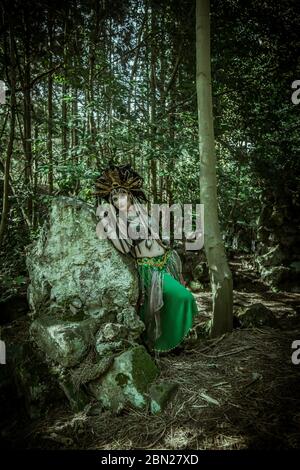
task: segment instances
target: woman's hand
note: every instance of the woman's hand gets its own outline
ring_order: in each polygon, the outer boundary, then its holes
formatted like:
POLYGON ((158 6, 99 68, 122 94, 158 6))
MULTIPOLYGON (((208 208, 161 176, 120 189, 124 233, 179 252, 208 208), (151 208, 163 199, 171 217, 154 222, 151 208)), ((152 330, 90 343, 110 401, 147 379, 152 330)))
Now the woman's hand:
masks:
POLYGON ((97 225, 96 232, 97 230, 97 235, 104 239, 108 238, 112 238, 116 237, 116 231, 114 228, 114 222, 113 224, 114 217, 113 208, 108 204, 103 204, 98 206, 97 211, 96 213, 100 220, 99 221, 97 225))
POLYGON ((98 222, 96 229, 97 234, 101 239, 112 238, 113 233, 115 233, 115 232, 110 225, 108 220, 105 217, 98 222))

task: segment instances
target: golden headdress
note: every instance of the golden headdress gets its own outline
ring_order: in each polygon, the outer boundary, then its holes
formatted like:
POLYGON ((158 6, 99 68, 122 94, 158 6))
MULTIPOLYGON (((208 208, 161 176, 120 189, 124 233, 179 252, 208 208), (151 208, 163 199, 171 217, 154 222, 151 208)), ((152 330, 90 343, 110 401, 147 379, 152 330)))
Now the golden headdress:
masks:
POLYGON ((118 165, 120 166, 111 165, 103 171, 102 175, 97 178, 95 183, 96 191, 91 194, 107 199, 113 189, 119 188, 123 188, 132 193, 139 199, 148 200, 142 188, 143 184, 143 179, 137 172, 133 170, 130 164, 118 165))

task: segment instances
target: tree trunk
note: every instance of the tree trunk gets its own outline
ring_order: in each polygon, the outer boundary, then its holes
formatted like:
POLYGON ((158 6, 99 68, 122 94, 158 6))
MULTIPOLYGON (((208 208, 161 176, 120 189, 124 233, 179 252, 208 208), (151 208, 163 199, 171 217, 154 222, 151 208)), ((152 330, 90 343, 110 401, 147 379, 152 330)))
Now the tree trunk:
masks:
MULTIPOLYGON (((151 46, 151 77, 150 81, 151 93, 150 119, 151 135, 151 144, 152 150, 156 148, 155 141, 156 143, 156 54, 156 46, 155 42, 154 37, 156 30, 156 20, 154 8, 153 3, 151 5, 151 31, 152 35, 151 46)), ((156 159, 154 156, 154 151, 152 151, 150 163, 151 179, 151 187, 153 199, 153 203, 157 203, 157 164, 156 159)))
POLYGON ((212 289, 213 311, 211 330, 211 336, 216 336, 232 330, 233 316, 233 305, 232 276, 226 258, 224 246, 221 235, 218 217, 216 169, 216 156, 215 151, 212 106, 210 51, 210 35, 209 0, 196 0, 196 79, 198 110, 200 169, 200 196, 201 202, 204 206, 204 247, 208 263, 212 289))
MULTIPOLYGON (((53 130, 53 83, 52 72, 48 76, 48 126, 47 145, 47 149, 49 162, 48 183, 51 195, 53 191, 53 150, 52 146, 53 130)), ((52 67, 52 39, 53 35, 52 32, 53 28, 52 23, 52 19, 49 11, 48 16, 48 41, 50 53, 49 62, 49 66, 51 70, 52 67)))
POLYGON ((64 78, 62 88, 62 131, 61 135, 62 143, 62 154, 65 163, 67 159, 68 149, 68 114, 67 95, 68 89, 67 82, 68 78, 67 74, 68 68, 68 55, 67 51, 68 31, 68 21, 69 9, 66 10, 66 15, 64 27, 64 39, 63 54, 64 74, 64 78))
POLYGON ((10 166, 13 148, 15 133, 16 109, 16 65, 14 45, 14 36, 12 23, 10 23, 9 36, 10 60, 10 93, 10 106, 11 110, 10 129, 9 138, 6 157, 5 166, 4 178, 3 199, 2 214, 0 226, 0 245, 3 240, 7 222, 8 212, 8 198, 9 188, 10 170, 10 166))
POLYGON ((98 38, 99 30, 99 3, 96 1, 93 18, 94 24, 91 33, 89 48, 89 85, 88 89, 89 109, 89 114, 88 112, 89 120, 89 129, 91 137, 91 141, 94 146, 96 142, 96 126, 94 116, 95 104, 94 99, 95 101, 94 86, 95 68, 96 54, 98 38))
POLYGON ((24 101, 24 113, 23 117, 24 131, 24 142, 25 164, 25 186, 28 191, 27 208, 28 217, 32 225, 32 220, 31 220, 33 208, 32 191, 32 114, 31 110, 32 106, 31 97, 31 45, 29 20, 26 12, 24 17, 25 37, 24 69, 23 93, 24 101))

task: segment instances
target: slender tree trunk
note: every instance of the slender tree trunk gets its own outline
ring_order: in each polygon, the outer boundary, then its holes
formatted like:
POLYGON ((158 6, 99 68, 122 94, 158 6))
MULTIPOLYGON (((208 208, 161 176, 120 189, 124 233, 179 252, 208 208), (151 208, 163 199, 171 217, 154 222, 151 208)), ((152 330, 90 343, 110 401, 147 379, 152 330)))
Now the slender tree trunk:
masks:
MULTIPOLYGON (((48 182, 50 194, 52 194, 53 190, 53 150, 52 146, 53 130, 53 83, 52 72, 48 76, 48 126, 47 145, 48 159, 49 163, 48 182)), ((50 16, 50 11, 48 14, 48 40, 50 53, 49 62, 50 70, 52 67, 52 31, 53 29, 52 20, 50 16)))
POLYGON ((68 149, 68 125, 67 121, 68 117, 68 107, 66 99, 68 89, 67 82, 67 73, 68 57, 67 50, 68 28, 68 19, 69 11, 67 8, 64 29, 64 41, 63 52, 64 74, 64 79, 62 89, 62 131, 61 135, 62 143, 62 152, 64 161, 66 161, 68 149))
POLYGON ((33 157, 32 163, 33 173, 33 180, 32 184, 33 194, 32 217, 32 226, 35 230, 36 229, 38 224, 38 217, 36 208, 37 208, 36 200, 38 189, 38 163, 37 150, 36 146, 38 141, 39 136, 39 132, 38 125, 35 125, 34 130, 34 136, 33 157))
POLYGON ((218 216, 217 195, 216 166, 212 105, 211 73, 210 56, 210 35, 209 0, 196 0, 196 79, 198 110, 199 138, 200 166, 200 196, 201 202, 204 206, 204 247, 208 263, 212 289, 213 311, 213 316, 211 330, 211 336, 216 336, 232 330, 233 312, 232 314, 233 304, 232 277, 227 261, 220 231, 218 216))
POLYGON ((30 51, 30 37, 28 13, 27 11, 24 18, 25 34, 25 43, 24 66, 24 79, 23 83, 24 111, 23 119, 24 129, 24 141, 25 163, 25 186, 28 191, 27 210, 29 220, 31 220, 33 207, 32 192, 31 194, 32 188, 32 126, 31 103, 31 74, 30 51))
MULTIPOLYGON (((165 119, 166 95, 165 96, 166 76, 166 58, 165 49, 163 46, 160 51, 160 58, 159 56, 160 64, 160 97, 159 104, 160 108, 159 113, 165 119)), ((163 203, 164 182, 164 178, 161 174, 164 169, 165 164, 162 160, 158 160, 158 164, 160 176, 159 177, 159 199, 160 203, 163 203)), ((160 19, 160 24, 159 26, 161 34, 161 41, 164 45, 165 25, 165 19, 162 15, 160 19)), ((161 144, 159 148, 162 148, 161 144)))
MULTIPOLYGON (((149 58, 150 54, 149 35, 149 1, 145 0, 146 29, 146 36, 145 53, 144 60, 146 65, 146 69, 145 73, 146 77, 146 117, 145 122, 147 122, 147 128, 145 134, 147 137, 147 141, 150 142, 150 96, 149 73, 149 58)), ((146 176, 147 184, 147 191, 150 195, 150 167, 148 157, 144 163, 144 156, 143 159, 143 165, 142 167, 146 176)))
MULTIPOLYGON (((135 112, 136 98, 136 87, 137 89, 136 83, 135 76, 137 72, 142 40, 142 37, 147 19, 147 11, 143 17, 142 23, 139 30, 137 38, 137 42, 134 59, 130 75, 129 84, 129 88, 127 104, 127 113, 128 131, 128 135, 131 136, 131 125, 132 121, 131 117, 132 99, 132 94, 134 97, 134 110, 135 112)), ((133 147, 133 148, 129 158, 130 163, 134 168, 136 164, 135 157, 135 141, 133 147)))
POLYGON ((156 160, 154 156, 156 137, 156 54, 156 46, 155 42, 154 37, 156 30, 156 13, 154 10, 153 3, 152 1, 151 8, 151 31, 152 35, 151 44, 151 77, 150 81, 151 93, 150 119, 151 133, 151 146, 153 150, 152 152, 151 159, 150 167, 151 173, 151 187, 153 199, 153 203, 157 203, 157 164, 156 160))
MULTIPOLYGON (((172 182, 171 173, 173 169, 174 163, 174 158, 171 156, 169 156, 167 164, 167 168, 166 189, 166 193, 167 201, 170 206, 174 203, 174 199, 172 186, 172 182)), ((175 110, 169 113, 168 118, 169 139, 170 145, 174 152, 175 152, 175 110)), ((173 98, 175 94, 172 88, 170 92, 171 94, 171 102, 175 101, 175 97, 173 98)))
POLYGON ((95 144, 96 140, 96 127, 94 115, 95 104, 94 99, 95 101, 94 85, 96 53, 98 40, 99 26, 99 2, 96 2, 94 8, 94 13, 93 17, 94 25, 91 32, 89 50, 89 86, 88 90, 89 104, 89 129, 90 131, 92 144, 96 145, 95 144))
POLYGON ((14 35, 12 22, 10 22, 9 31, 10 66, 10 105, 11 111, 10 128, 8 145, 7 150, 5 163, 4 178, 3 199, 2 214, 0 226, 0 244, 2 243, 7 223, 7 221, 9 206, 8 196, 9 192, 10 166, 12 156, 15 133, 16 111, 16 65, 14 43, 14 35))
MULTIPOLYGON (((78 123, 78 90, 76 87, 73 91, 72 111, 72 120, 73 124, 72 131, 72 148, 77 147, 78 143, 78 133, 77 129, 78 123)), ((73 161, 76 162, 76 159, 73 161)))

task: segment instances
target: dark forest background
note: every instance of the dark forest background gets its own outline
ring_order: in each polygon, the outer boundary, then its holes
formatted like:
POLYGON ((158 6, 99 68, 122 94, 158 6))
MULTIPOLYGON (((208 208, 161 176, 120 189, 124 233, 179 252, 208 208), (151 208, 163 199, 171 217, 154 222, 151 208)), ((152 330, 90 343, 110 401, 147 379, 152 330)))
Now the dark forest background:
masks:
MULTIPOLYGON (((195 9, 193 1, 78 1, 67 2, 4 2, 1 11, 1 76, 6 85, 6 103, 0 106, 1 185, 3 181, 5 162, 9 158, 9 215, 1 236, 11 240, 11 235, 22 240, 38 227, 48 195, 59 192, 89 199, 93 177, 111 160, 117 163, 129 162, 145 177, 145 186, 153 202, 199 202, 199 161, 195 72, 195 9), (13 57, 11 57, 9 24, 13 27, 13 57), (15 107, 11 109, 10 94, 15 87, 15 107)), ((262 199, 277 212, 273 215, 292 225, 298 205, 297 192, 299 180, 299 107, 291 102, 292 84, 299 76, 299 46, 297 2, 293 0, 278 2, 213 0, 211 4, 211 53, 213 108, 217 165, 220 224, 228 246, 232 246, 234 236, 243 242, 233 244, 240 249, 250 251, 257 234, 257 221, 262 209, 262 199)))
MULTIPOLYGON (((75 196, 92 204, 95 179, 108 164, 130 163, 143 177, 146 192, 152 203, 200 203, 200 179, 198 109, 196 85, 196 61, 195 0, 141 0, 3 1, 0 9, 0 79, 5 86, 5 101, 0 104, 0 297, 3 314, 0 323, 5 326, 28 311, 26 292, 29 281, 25 260, 25 247, 36 238, 48 212, 53 195, 75 196)), ((300 159, 299 104, 291 96, 297 92, 294 82, 300 79, 300 29, 299 2, 295 0, 210 0, 212 97, 216 155, 218 214, 226 255, 233 275, 236 305, 243 304, 247 296, 254 302, 264 300, 287 320, 286 327, 292 328, 288 315, 291 311, 299 324, 299 278, 300 266, 299 233, 299 179, 300 159)), ((259 398, 266 393, 261 388, 256 412, 261 419, 254 446, 259 446, 261 435, 286 447, 295 447, 300 433, 285 435, 280 421, 291 401, 284 403, 274 399, 269 408, 259 398), (268 434, 268 423, 276 416, 273 435, 268 434)), ((199 262, 203 255, 181 253, 184 258, 185 275, 191 289, 199 294, 210 289, 207 271, 199 262)), ((267 340, 277 355, 281 350, 275 333, 259 339, 261 348, 267 340)), ((238 414, 237 405, 231 422, 244 423, 246 431, 249 415, 238 414)), ((253 382, 260 383, 259 373, 253 369, 253 382)), ((289 382, 280 381, 278 387, 289 390, 289 382)), ((256 405, 243 401, 250 414, 256 405)), ((215 437, 215 430, 207 427, 207 434, 215 437)), ((216 448, 219 444, 213 441, 206 446, 216 448)), ((261 356, 254 354, 254 366, 261 356)), ((293 411, 299 422, 299 414, 299 409, 293 411)), ((266 372, 271 367, 266 361, 266 372)))

